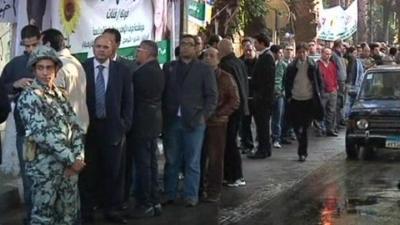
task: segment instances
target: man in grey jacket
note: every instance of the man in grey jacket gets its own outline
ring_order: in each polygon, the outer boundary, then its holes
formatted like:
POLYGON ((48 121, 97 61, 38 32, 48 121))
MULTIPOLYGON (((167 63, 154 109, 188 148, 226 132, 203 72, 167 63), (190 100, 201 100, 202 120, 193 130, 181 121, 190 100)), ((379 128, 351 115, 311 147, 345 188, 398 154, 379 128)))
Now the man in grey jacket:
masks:
POLYGON ((201 151, 207 119, 211 116, 217 106, 218 94, 216 79, 211 67, 196 59, 195 38, 191 35, 184 35, 180 44, 180 57, 178 61, 175 61, 164 67, 165 79, 166 84, 163 98, 164 136, 164 146, 166 159, 164 180, 166 197, 164 203, 173 203, 177 196, 178 173, 184 164, 184 191, 183 196, 186 206, 192 207, 198 204, 198 197, 200 177, 200 161, 201 151))
POLYGON ((338 94, 336 114, 337 118, 336 123, 337 121, 337 127, 340 125, 344 125, 344 121, 345 117, 344 112, 344 105, 346 101, 346 97, 345 82, 347 78, 347 67, 345 58, 343 56, 343 41, 339 39, 335 41, 334 40, 332 58, 338 68, 338 79, 337 77, 339 87, 338 94))

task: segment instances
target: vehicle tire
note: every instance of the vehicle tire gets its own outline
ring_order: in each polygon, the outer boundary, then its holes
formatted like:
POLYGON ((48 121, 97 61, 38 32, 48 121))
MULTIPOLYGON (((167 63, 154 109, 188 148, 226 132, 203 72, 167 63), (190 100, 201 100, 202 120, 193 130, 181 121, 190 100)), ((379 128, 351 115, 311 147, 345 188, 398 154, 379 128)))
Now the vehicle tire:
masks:
POLYGON ((359 151, 360 148, 358 144, 352 143, 346 140, 346 149, 347 159, 352 160, 356 160, 358 159, 359 151))
POLYGON ((364 147, 363 152, 363 154, 362 155, 364 160, 373 160, 375 157, 375 152, 373 147, 364 147))

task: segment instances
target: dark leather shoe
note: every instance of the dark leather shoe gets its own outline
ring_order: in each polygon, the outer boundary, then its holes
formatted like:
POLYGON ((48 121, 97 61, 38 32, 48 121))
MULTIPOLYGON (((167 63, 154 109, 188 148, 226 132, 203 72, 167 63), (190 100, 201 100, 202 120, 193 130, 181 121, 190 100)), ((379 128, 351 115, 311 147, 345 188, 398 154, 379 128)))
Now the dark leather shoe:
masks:
POLYGON ((334 132, 327 132, 327 134, 326 135, 330 137, 338 137, 338 133, 334 132))
POLYGON ((83 225, 85 225, 94 224, 95 222, 95 220, 93 214, 89 214, 87 215, 82 215, 81 221, 83 225))
POLYGON ((293 143, 288 140, 289 139, 284 138, 283 140, 282 138, 281 144, 285 144, 286 145, 291 144, 293 143))
POLYGON ((128 222, 125 218, 120 215, 116 213, 113 213, 109 214, 105 214, 105 220, 111 223, 118 224, 127 224, 128 222))
POLYGON ((129 207, 129 202, 125 201, 127 202, 122 203, 120 207, 120 210, 123 211, 127 210, 129 207))
POLYGON ((218 196, 208 196, 204 198, 203 197, 202 202, 211 203, 216 203, 220 202, 220 197, 218 196))
POLYGON ((161 216, 162 212, 162 205, 161 204, 157 204, 155 205, 154 206, 154 216, 161 216))
POLYGON ((195 207, 198 203, 198 201, 191 199, 185 199, 184 202, 185 202, 185 206, 188 207, 195 207))
POLYGON ((154 217, 155 216, 154 207, 152 206, 142 206, 138 207, 134 207, 136 208, 131 212, 130 217, 131 218, 139 219, 140 218, 154 217))
POLYGON ((299 161, 302 162, 304 162, 306 160, 306 156, 304 155, 300 155, 299 157, 299 161))
POLYGON ((251 152, 247 154, 247 158, 252 159, 263 159, 271 156, 271 153, 270 152, 265 153, 258 151, 254 151, 256 152, 251 152))
POLYGON ((173 205, 175 202, 175 200, 165 198, 161 200, 161 205, 165 206, 168 205, 173 205))

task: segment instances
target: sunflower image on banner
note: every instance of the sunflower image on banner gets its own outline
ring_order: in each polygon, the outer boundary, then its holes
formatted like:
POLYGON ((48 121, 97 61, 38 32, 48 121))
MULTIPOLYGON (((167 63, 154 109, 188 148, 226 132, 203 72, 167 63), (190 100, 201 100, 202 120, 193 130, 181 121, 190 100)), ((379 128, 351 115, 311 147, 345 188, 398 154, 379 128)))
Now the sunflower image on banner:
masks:
POLYGON ((81 0, 61 0, 59 7, 60 18, 60 22, 62 25, 66 36, 70 36, 73 32, 74 33, 80 21, 81 13, 81 0))

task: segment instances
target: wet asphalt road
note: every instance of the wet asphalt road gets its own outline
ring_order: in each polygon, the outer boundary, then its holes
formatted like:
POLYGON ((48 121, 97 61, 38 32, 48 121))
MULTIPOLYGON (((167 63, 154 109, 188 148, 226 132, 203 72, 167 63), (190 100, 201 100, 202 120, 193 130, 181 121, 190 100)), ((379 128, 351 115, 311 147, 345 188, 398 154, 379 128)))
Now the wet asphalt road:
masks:
MULTIPOLYGON (((194 208, 186 208, 181 204, 165 207, 161 217, 138 220, 131 220, 128 224, 137 225, 282 225, 400 225, 400 192, 397 186, 400 176, 400 150, 396 152, 385 151, 376 155, 375 159, 371 161, 346 161, 344 151, 344 139, 343 134, 338 138, 312 138, 309 157, 305 163, 297 163, 296 145, 289 145, 282 149, 274 150, 272 157, 266 160, 254 161, 243 158, 244 173, 248 185, 241 188, 224 188, 222 204, 212 204, 202 203, 194 208)), ((0 225, 20 225, 22 209, 16 209, 0 216, 0 225)), ((101 215, 98 215, 97 225, 110 225, 102 221, 101 215)))
POLYGON ((277 196, 272 200, 265 203, 259 213, 251 217, 245 219, 237 223, 230 223, 237 225, 246 225, 250 224, 255 225, 400 225, 400 191, 397 187, 400 179, 400 150, 397 152, 391 152, 386 150, 377 154, 375 159, 368 161, 363 160, 357 161, 348 161, 344 160, 344 154, 321 167, 293 188, 282 193, 277 196))

